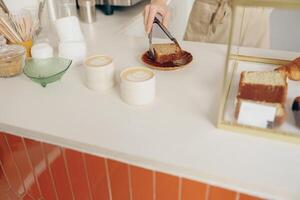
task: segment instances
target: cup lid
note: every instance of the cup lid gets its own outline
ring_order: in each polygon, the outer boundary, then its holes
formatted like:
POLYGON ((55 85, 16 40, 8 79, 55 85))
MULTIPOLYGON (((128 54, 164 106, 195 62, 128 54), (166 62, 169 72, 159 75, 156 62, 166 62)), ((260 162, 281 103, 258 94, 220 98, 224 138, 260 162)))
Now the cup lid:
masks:
POLYGON ((0 60, 3 60, 13 58, 20 56, 25 55, 26 50, 23 46, 17 45, 3 45, 5 46, 0 46, 0 60))
POLYGON ((111 57, 103 55, 97 55, 93 56, 86 58, 84 62, 85 66, 90 67, 104 67, 111 64, 113 61, 113 59, 111 57))
POLYGON ((121 80, 124 81, 133 83, 144 82, 145 82, 154 78, 155 76, 154 72, 151 70, 145 67, 131 67, 133 68, 128 68, 121 72, 121 80))

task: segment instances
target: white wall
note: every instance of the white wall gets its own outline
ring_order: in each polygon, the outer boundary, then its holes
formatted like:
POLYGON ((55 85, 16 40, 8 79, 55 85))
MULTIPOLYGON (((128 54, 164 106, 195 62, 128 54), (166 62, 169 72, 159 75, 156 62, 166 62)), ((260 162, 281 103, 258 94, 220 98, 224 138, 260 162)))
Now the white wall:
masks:
POLYGON ((37 7, 38 3, 38 0, 4 0, 4 2, 10 11, 14 12, 15 11, 21 10, 23 8, 28 8, 37 7))
POLYGON ((194 0, 184 0, 184 3, 183 0, 172 0, 169 6, 172 14, 171 17, 170 28, 172 32, 178 38, 183 38, 188 20, 191 8, 194 0))
POLYGON ((271 17, 271 48, 273 49, 288 50, 300 52, 300 10, 288 10, 290 11, 284 10, 276 10, 276 9, 272 12, 271 17))

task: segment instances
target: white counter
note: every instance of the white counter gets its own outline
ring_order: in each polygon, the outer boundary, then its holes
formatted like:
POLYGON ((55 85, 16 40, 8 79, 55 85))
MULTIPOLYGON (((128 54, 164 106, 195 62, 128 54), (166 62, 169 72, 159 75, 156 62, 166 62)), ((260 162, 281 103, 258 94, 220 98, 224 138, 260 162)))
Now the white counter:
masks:
MULTIPOLYGON (((194 179, 208 183, 267 198, 288 199, 300 199, 300 146, 287 143, 223 131, 215 128, 226 50, 226 46, 181 42, 183 48, 191 52, 194 56, 194 62, 183 70, 172 72, 157 72, 157 98, 152 104, 144 107, 129 106, 121 101, 117 87, 105 93, 92 92, 83 85, 83 67, 72 67, 59 82, 49 85, 45 88, 31 81, 23 75, 14 78, 0 79, 0 130, 22 136, 72 148, 144 167, 194 179)), ((111 37, 103 31, 103 27, 98 24, 94 26, 83 26, 88 37, 89 53, 97 53, 110 55, 114 58, 118 71, 127 67, 141 65, 140 56, 147 48, 147 38, 138 38, 116 35, 111 37)))

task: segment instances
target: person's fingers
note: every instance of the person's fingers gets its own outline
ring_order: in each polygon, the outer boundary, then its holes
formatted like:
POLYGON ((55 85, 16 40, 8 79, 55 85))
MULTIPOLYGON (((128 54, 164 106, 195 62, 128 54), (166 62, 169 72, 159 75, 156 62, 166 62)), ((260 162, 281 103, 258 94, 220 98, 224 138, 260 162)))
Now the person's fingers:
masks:
POLYGON ((147 33, 151 33, 149 32, 151 31, 154 19, 157 13, 157 11, 156 7, 152 7, 152 5, 149 10, 149 15, 147 20, 147 24, 146 31, 147 33))
POLYGON ((167 10, 162 20, 163 25, 166 27, 168 27, 170 17, 171 13, 168 11, 167 10))

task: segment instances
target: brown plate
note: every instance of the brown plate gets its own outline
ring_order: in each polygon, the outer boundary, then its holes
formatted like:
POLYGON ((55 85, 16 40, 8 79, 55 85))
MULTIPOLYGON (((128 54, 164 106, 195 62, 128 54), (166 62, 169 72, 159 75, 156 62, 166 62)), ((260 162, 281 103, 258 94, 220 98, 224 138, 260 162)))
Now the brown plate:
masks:
POLYGON ((150 58, 147 50, 142 56, 142 61, 150 67, 150 68, 164 71, 168 71, 175 70, 183 68, 188 64, 192 62, 193 58, 193 57, 191 54, 191 53, 184 51, 182 53, 182 57, 179 59, 172 62, 164 63, 162 64, 157 62, 150 58))

